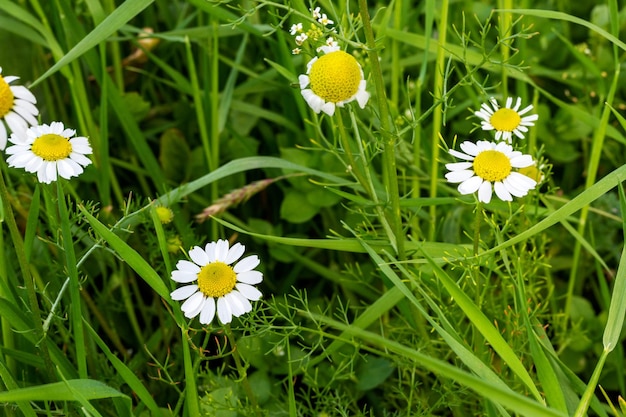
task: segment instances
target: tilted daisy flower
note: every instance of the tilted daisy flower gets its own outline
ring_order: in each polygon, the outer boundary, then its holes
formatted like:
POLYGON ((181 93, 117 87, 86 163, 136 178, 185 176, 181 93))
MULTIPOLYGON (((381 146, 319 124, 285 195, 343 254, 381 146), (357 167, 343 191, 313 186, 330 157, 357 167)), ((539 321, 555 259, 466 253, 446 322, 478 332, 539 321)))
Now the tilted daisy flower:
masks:
POLYGON ((57 180, 58 175, 66 179, 80 175, 86 166, 91 165, 91 160, 84 155, 92 154, 92 149, 86 137, 73 137, 77 133, 72 129, 65 129, 62 122, 53 122, 49 125, 33 126, 24 131, 14 131, 8 141, 14 144, 7 148, 5 152, 9 155, 7 162, 10 167, 17 168, 24 168, 27 172, 36 173, 39 181, 43 183, 50 183, 57 180))
POLYGON ((465 153, 450 149, 449 153, 455 157, 466 161, 446 164, 446 168, 450 171, 445 176, 450 183, 460 183, 457 190, 464 195, 478 192, 478 201, 486 203, 491 202, 493 190, 502 201, 512 201, 512 196, 519 197, 525 196, 530 190, 535 188, 537 182, 525 175, 513 170, 528 167, 534 164, 532 157, 513 150, 512 146, 504 142, 479 141, 475 143, 467 140, 459 145, 465 153))
POLYGON ((258 256, 254 255, 247 256, 232 266, 245 253, 245 247, 238 242, 229 248, 228 240, 219 240, 207 244, 204 249, 197 246, 188 251, 191 261, 181 260, 176 265, 177 269, 172 272, 171 279, 179 283, 188 284, 175 290, 171 293, 172 299, 177 301, 185 300, 181 307, 186 318, 193 318, 199 315, 199 321, 203 324, 208 324, 212 322, 216 313, 221 323, 226 324, 231 322, 233 316, 238 317, 252 310, 251 301, 259 300, 263 294, 253 285, 261 283, 263 278, 261 272, 254 270, 260 263, 258 256))
POLYGON ((25 86, 9 85, 20 77, 12 76, 2 77, 2 69, 0 66, 0 120, 0 150, 4 150, 6 146, 8 137, 7 125, 11 132, 26 130, 29 126, 38 124, 36 117, 39 113, 36 107, 36 98, 25 86))
POLYGON ((528 130, 528 126, 533 126, 535 121, 539 118, 537 114, 523 116, 533 108, 531 104, 520 111, 521 102, 521 98, 518 97, 514 107, 510 107, 513 103, 513 97, 508 97, 504 107, 500 108, 496 99, 492 97, 490 100, 491 108, 488 103, 483 103, 480 110, 473 113, 482 119, 481 124, 483 130, 496 130, 496 140, 505 140, 511 143, 513 134, 521 139, 524 139, 524 135, 528 130))
POLYGON ((340 50, 337 46, 326 45, 320 48, 326 53, 322 56, 313 58, 307 65, 307 74, 299 76, 299 80, 302 96, 312 109, 318 114, 322 111, 330 116, 334 114, 336 106, 342 107, 347 103, 356 100, 361 108, 365 107, 371 95, 366 91, 366 82, 360 65, 352 55, 340 50))

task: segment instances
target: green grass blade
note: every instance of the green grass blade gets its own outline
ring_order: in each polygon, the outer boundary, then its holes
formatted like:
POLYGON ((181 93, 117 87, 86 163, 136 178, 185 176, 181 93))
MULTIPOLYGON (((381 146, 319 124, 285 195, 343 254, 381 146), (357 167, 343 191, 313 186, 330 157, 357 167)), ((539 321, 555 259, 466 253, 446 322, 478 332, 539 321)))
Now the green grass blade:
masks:
POLYGON ((171 300, 169 295, 170 291, 164 283, 162 278, 141 255, 86 210, 84 206, 80 205, 79 208, 82 213, 95 232, 104 239, 127 264, 160 296, 170 304, 171 300))
POLYGON ((543 397, 538 390, 532 378, 521 361, 510 346, 503 338, 498 330, 474 302, 470 299, 450 276, 435 262, 430 258, 426 252, 423 252, 425 257, 429 262, 433 268, 435 274, 442 284, 453 298, 459 307, 463 310, 470 321, 474 324, 476 328, 485 338, 492 347, 526 386, 538 400, 543 401, 543 397))
POLYGON ((320 314, 312 313, 308 311, 299 311, 304 315, 335 328, 350 335, 400 356, 414 361, 417 366, 427 369, 438 375, 449 378, 487 398, 498 403, 520 415, 530 417, 565 417, 566 414, 548 407, 511 390, 500 387, 486 380, 463 371, 458 368, 438 359, 425 355, 411 348, 398 343, 378 334, 372 333, 337 321, 320 314))
POLYGON ((155 0, 128 0, 122 4, 117 8, 100 24, 61 58, 32 84, 36 85, 66 65, 70 63, 95 46, 104 41, 111 35, 151 4, 155 0))
POLYGON ((502 9, 496 11, 507 12, 550 19, 567 21, 573 23, 586 27, 614 44, 626 52, 626 44, 610 33, 598 26, 581 18, 557 11, 550 10, 530 9, 502 9))
MULTIPOLYGON (((621 256, 616 276, 608 314, 607 323, 603 335, 603 341, 604 349, 611 352, 619 342, 620 335, 626 313, 626 246, 624 246, 621 256)), ((623 229, 626 237, 626 198, 622 187, 618 187, 619 191, 621 212, 623 217, 623 229)))
POLYGON ((150 393, 133 371, 126 366, 118 357, 113 354, 105 342, 100 337, 98 333, 85 320, 85 326, 86 328, 107 358, 116 370, 118 374, 130 388, 135 395, 139 398, 152 413, 159 413, 159 408, 156 402, 150 393))

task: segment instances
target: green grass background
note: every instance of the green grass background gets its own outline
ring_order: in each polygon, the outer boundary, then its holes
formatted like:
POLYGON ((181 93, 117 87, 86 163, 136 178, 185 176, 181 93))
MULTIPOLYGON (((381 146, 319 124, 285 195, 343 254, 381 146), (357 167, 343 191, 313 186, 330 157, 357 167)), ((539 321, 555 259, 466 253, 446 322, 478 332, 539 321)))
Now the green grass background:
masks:
POLYGON ((61 121, 91 140, 94 163, 77 179, 43 187, 34 176, 3 166, 3 225, 0 236, 0 370, 2 411, 6 415, 207 416, 545 416, 624 415, 626 386, 623 322, 626 305, 626 272, 623 268, 626 95, 621 69, 625 54, 626 7, 619 1, 421 1, 367 2, 373 31, 360 11, 365 2, 238 2, 142 0, 27 1, 1 0, 0 9, 0 63, 4 75, 18 75, 37 97, 41 122, 61 121), (472 113, 489 97, 520 96, 540 117, 519 147, 536 158, 545 178, 538 190, 510 204, 497 201, 480 206, 445 181, 446 150, 465 140, 489 139, 472 113), (183 319, 179 304, 169 299, 171 270, 188 249, 219 238, 239 241, 262 259, 264 300, 229 327, 183 319), (365 110, 351 104, 334 118, 314 114, 301 97, 297 81, 311 56, 292 54, 291 24, 313 22, 309 9, 318 5, 335 22, 342 47, 359 58, 372 96, 365 110), (271 178, 217 216, 200 223, 195 216, 229 192, 271 178), (175 220, 163 226, 153 212, 156 204, 172 208, 175 220))

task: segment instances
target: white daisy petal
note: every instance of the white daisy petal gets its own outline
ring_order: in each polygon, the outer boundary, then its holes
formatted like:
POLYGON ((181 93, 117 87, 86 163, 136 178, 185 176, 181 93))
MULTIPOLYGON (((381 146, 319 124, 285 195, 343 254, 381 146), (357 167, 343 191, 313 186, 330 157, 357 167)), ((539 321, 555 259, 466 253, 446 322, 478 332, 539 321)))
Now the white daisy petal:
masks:
POLYGON ((187 299, 181 306, 181 309, 187 318, 192 318, 196 316, 199 311, 203 306, 204 296, 202 292, 198 291, 187 299))
POLYGON ((227 255, 224 261, 227 265, 229 265, 236 261, 244 254, 245 250, 245 246, 239 243, 235 243, 229 250, 227 255))
POLYGON ((460 148, 468 155, 474 156, 474 157, 478 154, 480 150, 478 146, 479 145, 469 141, 466 141, 460 144, 460 148))
POLYGON ((247 284, 252 284, 252 285, 260 283, 263 279, 263 275, 260 271, 252 270, 251 271, 241 272, 237 274, 237 280, 240 282, 247 284))
POLYGON ((195 264, 200 265, 205 265, 211 262, 206 252, 200 247, 196 246, 189 250, 189 256, 195 264))
POLYGON ((181 287, 173 291, 170 295, 173 300, 177 301, 184 300, 188 298, 192 295, 198 290, 198 286, 194 284, 195 285, 190 285, 181 287))
POLYGON ((174 270, 171 275, 171 279, 179 283, 189 283, 194 281, 197 279, 198 275, 197 273, 189 272, 188 271, 174 270))
POLYGON ((477 191, 482 185, 484 180, 478 176, 474 176, 465 181, 459 185, 457 189, 460 193, 464 195, 471 194, 477 191))
POLYGON ((493 183, 494 189, 494 190, 497 196, 503 201, 512 201, 512 197, 506 187, 502 182, 498 181, 497 181, 493 183))
POLYGON ((218 318, 222 324, 229 324, 232 320, 232 312, 229 304, 224 297, 220 297, 217 301, 217 312, 218 318))
POLYGON ((461 171, 454 171, 450 172, 445 175, 446 179, 451 183, 455 183, 454 184, 463 182, 469 179, 473 176, 474 176, 474 172, 471 170, 465 170, 461 171))
POLYGON ((216 308, 216 302, 212 297, 208 297, 200 313, 199 320, 201 324, 210 324, 213 320, 215 316, 216 308))
MULTIPOLYGON (((223 297, 228 305, 230 309, 231 313, 234 317, 238 317, 245 313, 246 313, 245 304, 240 300, 245 297, 240 295, 237 291, 232 291, 223 297)), ((249 302, 248 303, 249 306, 249 302)))
POLYGON ((484 181, 478 190, 478 200, 487 204, 491 201, 492 193, 492 186, 490 182, 486 181, 484 181))
POLYGON ((474 156, 468 155, 457 151, 453 149, 450 149, 449 151, 450 155, 451 155, 457 158, 471 161, 476 157, 474 156))
POLYGON ((185 260, 179 260, 176 265, 176 268, 181 271, 196 274, 200 272, 200 267, 196 264, 192 262, 185 260))
POLYGON ((259 265, 260 261, 257 255, 252 255, 243 259, 236 264, 233 269, 235 273, 247 272, 255 268, 259 265))
POLYGON ((229 242, 226 240, 219 240, 216 242, 215 253, 215 257, 216 261, 219 261, 225 263, 229 250, 229 242))
POLYGON ((238 283, 236 286, 237 290, 245 297, 249 300, 255 301, 259 300, 262 296, 262 293, 255 287, 254 286, 241 283, 238 283))

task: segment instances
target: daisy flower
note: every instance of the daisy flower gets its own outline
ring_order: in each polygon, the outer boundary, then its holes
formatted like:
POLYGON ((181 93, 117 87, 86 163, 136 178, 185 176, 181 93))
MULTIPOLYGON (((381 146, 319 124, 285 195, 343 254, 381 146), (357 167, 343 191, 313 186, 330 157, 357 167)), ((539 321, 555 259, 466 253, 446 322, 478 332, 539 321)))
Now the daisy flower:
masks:
POLYGON ((0 66, 0 121, 0 150, 4 150, 6 146, 8 137, 7 127, 13 132, 26 130, 29 126, 38 124, 36 117, 39 113, 36 107, 36 98, 25 86, 9 85, 20 77, 12 76, 2 77, 2 69, 0 66))
POLYGON ((92 154, 92 149, 86 137, 73 137, 77 133, 72 129, 65 129, 62 122, 53 122, 49 125, 45 124, 31 127, 26 130, 13 132, 9 140, 13 145, 7 148, 5 152, 9 155, 7 162, 10 167, 17 168, 24 168, 27 172, 36 173, 39 181, 43 183, 50 183, 57 180, 58 176, 68 179, 79 175, 83 172, 83 168, 91 164, 91 160, 84 155, 92 154))
POLYGON ((232 266, 245 253, 245 247, 238 242, 229 248, 228 240, 219 240, 207 244, 204 249, 197 246, 188 251, 191 261, 181 260, 176 265, 177 269, 172 272, 171 279, 179 283, 188 284, 175 290, 171 293, 172 299, 177 301, 185 300, 181 307, 186 318, 193 318, 199 315, 199 321, 203 324, 208 324, 212 322, 216 313, 221 323, 226 324, 231 322, 233 316, 238 317, 252 310, 251 301, 259 300, 263 294, 253 285, 260 283, 263 277, 261 272, 254 270, 260 263, 258 256, 254 255, 248 256, 240 260, 236 265, 232 266))
POLYGON ((496 140, 503 139, 511 143, 513 134, 521 139, 524 139, 524 133, 528 131, 528 126, 533 126, 535 121, 539 118, 537 114, 523 116, 534 107, 530 105, 519 111, 521 104, 521 98, 517 97, 515 106, 511 107, 513 100, 512 96, 507 98, 505 107, 500 108, 494 97, 490 98, 491 108, 488 103, 483 103, 480 110, 473 113, 482 119, 481 124, 483 130, 496 130, 496 140))
POLYGON ((365 107, 370 96, 366 89, 366 82, 360 65, 354 57, 335 46, 326 45, 321 48, 326 54, 320 57, 314 57, 307 65, 307 74, 299 76, 299 80, 302 96, 312 109, 318 114, 322 111, 330 116, 334 114, 336 106, 342 107, 347 103, 356 100, 361 108, 365 107))
POLYGON ((504 201, 512 201, 512 196, 523 197, 537 185, 536 181, 512 169, 526 168, 534 164, 532 157, 513 150, 512 146, 504 142, 479 141, 475 143, 466 140, 460 146, 465 153, 450 149, 448 153, 466 162, 446 163, 446 168, 450 171, 445 176, 450 183, 460 183, 457 190, 464 195, 478 192, 478 201, 486 203, 490 203, 494 189, 497 196, 504 201))

